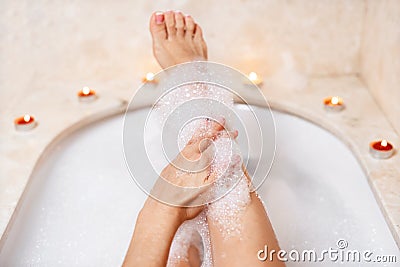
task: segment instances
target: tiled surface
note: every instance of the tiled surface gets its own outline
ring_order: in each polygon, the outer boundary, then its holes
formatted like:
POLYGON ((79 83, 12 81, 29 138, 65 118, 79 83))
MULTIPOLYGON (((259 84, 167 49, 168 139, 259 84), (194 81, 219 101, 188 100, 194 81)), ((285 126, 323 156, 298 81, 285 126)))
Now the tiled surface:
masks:
POLYGON ((400 72, 400 1, 394 0, 383 0, 381 1, 367 0, 367 6, 361 51, 361 72, 363 80, 365 81, 373 96, 376 100, 399 134, 400 134, 400 72))
POLYGON ((149 1, 145 0, 125 1, 52 1, 44 0, 32 1, 1 1, 0 6, 0 87, 7 90, 0 90, 0 107, 4 108, 17 105, 19 99, 40 88, 49 87, 56 91, 73 89, 74 83, 92 84, 97 81, 103 85, 117 81, 125 85, 125 89, 132 88, 130 83, 135 77, 149 70, 159 70, 152 56, 150 35, 148 31, 148 22, 151 12, 158 10, 177 9, 191 15, 202 25, 209 48, 209 54, 211 59, 234 67, 246 72, 256 69, 268 75, 274 75, 283 71, 294 70, 301 73, 318 75, 352 73, 357 72, 364 8, 364 0, 309 1, 299 0, 282 2, 281 0, 255 1, 244 0, 200 1, 149 1), (68 88, 55 86, 54 82, 71 86, 68 88))

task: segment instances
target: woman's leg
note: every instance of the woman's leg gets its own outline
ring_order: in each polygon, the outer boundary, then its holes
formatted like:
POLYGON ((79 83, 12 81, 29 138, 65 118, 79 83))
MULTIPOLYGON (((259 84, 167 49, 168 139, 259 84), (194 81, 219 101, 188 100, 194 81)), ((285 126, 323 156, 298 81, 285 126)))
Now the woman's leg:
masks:
MULTIPOLYGON (((241 211, 236 214, 240 223, 240 235, 226 235, 223 228, 212 216, 208 216, 207 220, 209 225, 209 229, 211 241, 214 266, 285 266, 282 262, 277 261, 271 262, 267 261, 263 262, 258 259, 258 251, 263 249, 267 245, 269 251, 274 250, 279 251, 279 246, 267 214, 262 203, 255 193, 251 193, 249 203, 241 211)), ((162 68, 166 68, 176 64, 197 60, 207 60, 207 47, 202 35, 202 31, 199 25, 195 23, 190 16, 184 16, 179 12, 168 11, 164 13, 157 12, 152 15, 150 22, 150 29, 153 39, 153 49, 154 55, 162 68)), ((192 255, 192 260, 196 261, 197 252, 193 249, 189 251, 189 255, 192 255)), ((191 264, 186 261, 181 261, 179 266, 197 266, 191 264)))
POLYGON ((238 215, 240 224, 240 235, 231 234, 227 236, 223 229, 214 218, 208 218, 209 229, 210 233, 212 248, 214 264, 216 266, 284 266, 284 264, 276 259, 276 255, 274 255, 274 262, 269 262, 268 260, 263 262, 258 259, 258 251, 263 250, 266 244, 269 251, 274 250, 277 252, 279 251, 279 246, 270 221, 262 203, 255 193, 250 193, 250 203, 238 215))

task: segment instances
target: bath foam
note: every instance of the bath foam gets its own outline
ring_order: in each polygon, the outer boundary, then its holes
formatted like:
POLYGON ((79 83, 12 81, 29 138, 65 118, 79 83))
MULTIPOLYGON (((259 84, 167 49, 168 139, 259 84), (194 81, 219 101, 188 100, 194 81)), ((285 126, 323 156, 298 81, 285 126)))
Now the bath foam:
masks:
POLYGON ((202 259, 202 267, 213 267, 212 260, 211 245, 207 221, 205 211, 204 211, 195 218, 187 221, 182 224, 178 229, 174 237, 173 241, 171 245, 170 253, 168 259, 167 267, 171 267, 175 266, 178 262, 184 261, 188 262, 188 250, 191 245, 195 247, 199 253, 200 259, 202 259))
MULTIPOLYGON (((174 237, 169 256, 169 267, 181 260, 188 261, 188 250, 191 244, 200 250, 199 241, 195 237, 196 231, 201 236, 203 248, 203 267, 212 266, 211 247, 207 219, 217 226, 223 237, 227 238, 240 235, 241 231, 240 215, 250 201, 250 191, 249 184, 242 170, 242 157, 237 143, 231 139, 223 137, 214 141, 214 157, 211 167, 211 171, 216 174, 217 178, 209 193, 209 198, 217 200, 209 204, 199 216, 181 225, 174 237)), ((213 118, 217 121, 222 117, 226 119, 225 127, 228 131, 231 121, 231 112, 226 110, 233 110, 233 97, 230 92, 217 86, 195 83, 177 88, 166 93, 155 106, 161 128, 171 115, 179 117, 189 113, 198 115, 204 113, 204 116, 213 118), (221 103, 227 109, 214 109, 216 103, 221 103), (186 108, 181 107, 193 100, 186 108), (201 101, 196 106, 196 100, 201 101)), ((176 137, 180 151, 192 137, 194 132, 205 125, 205 119, 192 120, 184 126, 176 137)))
POLYGON ((208 205, 207 212, 207 218, 215 223, 224 238, 228 238, 232 236, 240 236, 241 232, 241 215, 250 201, 250 189, 248 180, 245 177, 242 167, 242 157, 240 156, 240 152, 236 144, 231 148, 227 144, 230 139, 224 138, 216 140, 215 144, 218 149, 212 167, 218 173, 218 177, 212 189, 212 193, 216 196, 220 196, 223 195, 223 197, 208 205), (228 149, 232 149, 233 150, 233 154, 229 160, 228 149), (223 168, 226 164, 230 164, 227 169, 223 168), (230 190, 227 194, 227 190, 230 190))

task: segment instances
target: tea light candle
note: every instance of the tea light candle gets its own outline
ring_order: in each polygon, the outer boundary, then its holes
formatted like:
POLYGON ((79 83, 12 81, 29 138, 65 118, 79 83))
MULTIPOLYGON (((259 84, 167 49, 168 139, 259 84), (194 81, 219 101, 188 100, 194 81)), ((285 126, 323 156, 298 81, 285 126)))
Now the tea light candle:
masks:
POLYGON ((248 78, 253 84, 257 85, 261 85, 263 81, 262 80, 258 75, 258 74, 254 72, 250 72, 247 77, 248 77, 248 78))
POLYGON ((326 110, 331 111, 335 111, 335 112, 343 110, 344 108, 343 100, 339 97, 335 96, 331 97, 329 97, 324 99, 324 106, 326 110))
POLYGON ((91 102, 95 100, 96 100, 97 96, 95 91, 86 86, 85 86, 77 93, 78 97, 81 102, 91 102))
POLYGON ((37 123, 34 118, 33 116, 27 115, 22 116, 24 117, 19 117, 14 120, 14 123, 16 130, 21 131, 27 131, 31 130, 36 127, 37 123))
POLYGON ((372 156, 379 159, 386 159, 392 156, 394 152, 394 149, 392 144, 387 141, 388 140, 382 139, 384 140, 375 141, 370 143, 369 151, 372 156))
POLYGON ((151 72, 147 73, 145 77, 141 80, 145 83, 156 83, 157 81, 155 79, 155 74, 151 72))

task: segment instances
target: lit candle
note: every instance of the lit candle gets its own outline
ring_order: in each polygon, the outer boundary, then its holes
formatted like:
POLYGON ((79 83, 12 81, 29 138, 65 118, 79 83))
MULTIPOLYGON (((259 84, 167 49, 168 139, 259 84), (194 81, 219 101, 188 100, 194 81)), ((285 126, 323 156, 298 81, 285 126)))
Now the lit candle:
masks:
POLYGON ((95 100, 96 100, 97 96, 95 91, 86 86, 85 86, 77 93, 78 97, 81 102, 91 102, 95 100))
POLYGON ((379 159, 385 159, 390 157, 393 155, 394 151, 393 145, 386 140, 384 138, 383 140, 375 141, 370 143, 369 151, 372 156, 379 159))
POLYGON ((34 118, 33 116, 28 115, 24 115, 24 116, 16 118, 14 121, 14 123, 16 130, 21 131, 27 131, 31 130, 36 127, 37 123, 34 118))
POLYGON ((155 74, 151 72, 147 73, 146 76, 141 80, 145 83, 157 83, 157 82, 155 78, 155 74))
POLYGON ((334 96, 333 97, 329 97, 324 99, 324 106, 326 110, 331 111, 340 111, 344 109, 344 106, 343 101, 340 97, 334 96))
POLYGON ((262 80, 258 75, 258 74, 254 72, 250 72, 247 77, 248 77, 248 81, 249 79, 251 83, 257 85, 261 85, 263 81, 262 80))

